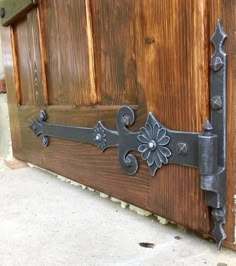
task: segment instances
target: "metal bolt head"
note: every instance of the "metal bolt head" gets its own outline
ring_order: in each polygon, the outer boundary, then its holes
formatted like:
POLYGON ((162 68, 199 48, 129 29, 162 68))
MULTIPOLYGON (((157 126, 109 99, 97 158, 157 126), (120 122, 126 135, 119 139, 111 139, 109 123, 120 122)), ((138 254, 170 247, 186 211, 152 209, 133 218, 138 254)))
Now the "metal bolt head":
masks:
POLYGON ((211 98, 211 108, 214 110, 218 110, 222 108, 223 106, 223 102, 221 97, 219 96, 215 96, 211 98))
POLYGON ((0 17, 3 18, 5 17, 5 9, 4 8, 0 8, 0 17))
POLYGON ((46 147, 49 145, 49 141, 47 136, 44 136, 42 139, 42 144, 45 148, 46 147))
POLYGON ((150 140, 152 141, 149 141, 148 146, 151 150, 155 150, 156 148, 156 142, 154 140, 150 140))
POLYGON ((188 152, 188 147, 186 143, 177 143, 177 153, 181 155, 186 155, 188 152))
POLYGON ((97 135, 96 133, 96 138, 95 136, 96 141, 100 142, 102 138, 101 136, 102 135, 98 133, 97 135))
POLYGON ((41 110, 39 114, 39 119, 42 121, 46 121, 47 119, 47 115, 45 111, 43 110, 41 110))
POLYGON ((128 157, 126 157, 125 162, 125 163, 127 167, 131 167, 132 165, 132 160, 128 157))
POLYGON ((223 65, 223 62, 221 58, 217 56, 216 58, 215 56, 212 60, 210 65, 213 71, 214 70, 216 72, 220 70, 223 65))
POLYGON ((130 118, 127 114, 122 117, 122 121, 124 125, 129 125, 130 123, 130 118))

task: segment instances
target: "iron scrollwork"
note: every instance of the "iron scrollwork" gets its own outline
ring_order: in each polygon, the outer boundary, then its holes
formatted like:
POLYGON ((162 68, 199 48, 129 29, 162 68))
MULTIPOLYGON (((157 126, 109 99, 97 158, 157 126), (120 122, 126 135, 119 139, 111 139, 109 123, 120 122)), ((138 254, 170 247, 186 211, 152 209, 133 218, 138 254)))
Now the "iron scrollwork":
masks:
POLYGON ((45 147, 49 145, 49 137, 54 137, 93 144, 102 152, 111 147, 117 147, 119 152, 119 160, 122 167, 128 175, 133 175, 139 170, 138 161, 132 152, 137 150, 142 158, 148 164, 152 177, 163 165, 170 164, 176 164, 199 168, 201 177, 201 188, 206 192, 206 204, 213 209, 211 212, 214 223, 214 227, 212 233, 216 240, 219 249, 222 242, 226 237, 223 227, 225 223, 226 212, 225 208, 226 204, 226 99, 226 55, 223 49, 223 45, 226 35, 223 30, 220 22, 218 22, 216 30, 212 38, 212 42, 215 48, 215 52, 211 60, 211 124, 208 120, 204 126, 204 132, 184 132, 171 130, 162 125, 155 117, 153 113, 149 113, 145 126, 141 128, 137 133, 130 130, 135 121, 135 114, 133 109, 128 106, 122 106, 117 113, 117 130, 111 130, 106 128, 100 120, 94 128, 75 127, 71 126, 51 124, 47 122, 47 116, 46 112, 42 110, 39 115, 39 118, 33 121, 31 128, 37 136, 42 136, 42 143, 45 147))
POLYGON ((140 133, 137 137, 138 141, 142 143, 138 146, 138 150, 141 154, 142 159, 147 161, 148 166, 150 167, 151 173, 154 176, 157 170, 157 169, 161 168, 162 164, 166 164, 168 163, 168 159, 171 155, 171 153, 170 149, 165 146, 170 142, 170 138, 167 134, 167 132, 166 128, 160 126, 160 125, 156 120, 152 113, 150 113, 147 121, 145 127, 144 127, 140 129, 140 133))

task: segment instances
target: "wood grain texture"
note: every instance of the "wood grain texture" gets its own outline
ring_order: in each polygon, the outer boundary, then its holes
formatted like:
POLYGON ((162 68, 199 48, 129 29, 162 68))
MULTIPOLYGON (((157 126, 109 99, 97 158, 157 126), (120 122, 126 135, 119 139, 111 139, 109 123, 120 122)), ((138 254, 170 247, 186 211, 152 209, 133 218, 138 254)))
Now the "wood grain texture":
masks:
MULTIPOLYGON (((14 153, 17 158, 25 160, 70 178, 108 194, 153 212, 201 233, 208 234, 210 229, 209 211, 204 202, 204 194, 200 187, 200 178, 197 170, 175 165, 168 165, 159 170, 155 177, 151 177, 146 163, 140 160, 139 154, 140 169, 137 175, 130 177, 123 173, 118 160, 117 149, 110 149, 101 154, 94 146, 64 140, 50 139, 50 145, 46 149, 41 146, 40 139, 35 137, 28 127, 41 108, 46 109, 49 115, 48 121, 52 123, 92 127, 101 119, 108 128, 116 128, 115 122, 117 108, 122 104, 134 105, 137 113, 137 121, 131 130, 137 130, 144 125, 148 111, 152 111, 161 123, 172 129, 191 131, 202 131, 202 126, 209 115, 209 93, 208 66, 211 53, 210 38, 215 29, 217 18, 222 17, 224 26, 229 36, 226 47, 229 57, 228 96, 228 209, 226 230, 228 235, 225 245, 234 248, 234 216, 232 212, 236 183, 235 179, 236 167, 234 162, 236 147, 234 135, 235 125, 234 105, 236 94, 233 90, 236 46, 234 35, 236 26, 235 21, 236 2, 232 0, 200 0, 196 1, 180 0, 135 0, 114 1, 104 0, 91 1, 85 0, 73 0, 59 1, 41 0, 39 10, 41 37, 36 44, 42 59, 41 64, 45 64, 45 81, 48 89, 49 107, 37 106, 37 101, 34 95, 35 88, 31 78, 25 71, 32 69, 23 57, 34 58, 26 53, 33 50, 35 43, 28 41, 26 47, 19 43, 17 47, 17 55, 20 85, 30 93, 22 96, 23 105, 17 108, 16 89, 14 79, 14 61, 11 55, 10 40, 6 29, 3 34, 7 86, 10 90, 9 97, 14 153)), ((16 25, 14 32, 17 42, 25 36, 29 35, 29 25, 25 19, 16 25)), ((35 16, 33 11, 26 16, 36 25, 35 16)), ((42 102, 46 101, 42 87, 42 102)))
POLYGON ((47 84, 46 67, 46 61, 45 40, 45 36, 43 35, 41 23, 43 23, 43 20, 41 19, 39 9, 37 9, 37 19, 39 34, 40 55, 41 61, 41 72, 42 70, 41 77, 42 83, 44 104, 47 105, 48 105, 49 102, 48 97, 48 88, 47 84))
MULTIPOLYGON (((235 240, 236 235, 235 228, 235 217, 233 197, 236 193, 236 166, 235 162, 236 154, 236 141, 235 137, 236 125, 236 109, 235 105, 236 99, 236 90, 235 92, 236 77, 235 73, 236 69, 236 40, 235 36, 236 28, 236 0, 210 0, 208 4, 209 4, 209 29, 211 33, 215 30, 216 20, 221 19, 224 30, 227 33, 228 37, 225 43, 225 49, 228 56, 227 90, 227 222, 225 226, 227 237, 224 245, 236 250, 236 245, 235 240)), ((210 55, 213 51, 213 47, 211 47, 210 55)))
MULTIPOLYGON (((45 40, 47 85, 49 89, 49 104, 76 105, 87 105, 91 104, 91 93, 94 98, 94 93, 95 89, 93 83, 96 83, 90 79, 95 77, 90 72, 91 64, 89 52, 90 52, 88 42, 88 28, 86 14, 86 0, 75 1, 67 0, 46 0, 40 2, 40 13, 43 35, 45 40)), ((94 104, 94 99, 92 101, 94 104)))
POLYGON ((43 77, 42 68, 41 53, 39 36, 40 37, 38 22, 37 10, 36 9, 29 12, 26 17, 17 24, 14 28, 14 37, 16 53, 16 59, 18 67, 21 100, 20 101, 21 104, 30 104, 43 105, 45 101, 44 98, 44 91, 42 81, 42 75, 43 77))
POLYGON ((136 59, 136 52, 135 47, 136 43, 135 28, 135 6, 138 2, 134 0, 125 0, 121 1, 117 0, 112 1, 108 0, 98 0, 96 1, 91 1, 94 35, 94 47, 96 55, 95 57, 96 79, 98 98, 98 103, 104 105, 145 104, 145 96, 142 89, 137 82, 136 59))
MULTIPOLYGON (((146 95, 148 111, 152 111, 159 120, 166 126, 172 129, 187 131, 201 131, 204 123, 208 116, 208 95, 209 91, 208 80, 208 43, 209 37, 207 33, 207 1, 203 0, 199 1, 177 0, 179 1, 165 1, 145 0, 136 5, 136 34, 137 42, 136 46, 137 62, 138 82, 143 89, 146 95)), ((151 181, 150 187, 151 191, 150 195, 151 207, 153 211, 176 222, 201 232, 209 232, 209 219, 208 210, 205 204, 204 193, 200 188, 200 182, 199 171, 185 167, 173 165, 167 167, 163 167, 151 181)))
MULTIPOLYGON (((39 166, 56 172, 62 175, 73 179, 81 183, 113 196, 119 198, 146 209, 150 209, 149 202, 150 181, 152 177, 148 174, 149 170, 146 164, 141 164, 140 170, 138 174, 134 176, 129 176, 124 172, 119 163, 117 149, 112 148, 102 153, 93 145, 78 143, 79 142, 61 140, 54 138, 50 138, 50 145, 46 148, 42 147, 40 138, 34 136, 28 126, 38 114, 40 110, 39 108, 24 108, 19 108, 19 116, 21 127, 21 133, 23 137, 23 154, 21 159, 29 161, 39 166)), ((111 108, 82 109, 66 108, 53 108, 47 107, 48 123, 54 123, 70 125, 80 125, 86 127, 90 127, 95 126, 98 120, 103 120, 105 126, 109 128, 115 128, 116 107, 112 111, 111 108)), ((144 122, 143 119, 145 117, 146 109, 137 111, 138 118, 136 127, 144 122)))

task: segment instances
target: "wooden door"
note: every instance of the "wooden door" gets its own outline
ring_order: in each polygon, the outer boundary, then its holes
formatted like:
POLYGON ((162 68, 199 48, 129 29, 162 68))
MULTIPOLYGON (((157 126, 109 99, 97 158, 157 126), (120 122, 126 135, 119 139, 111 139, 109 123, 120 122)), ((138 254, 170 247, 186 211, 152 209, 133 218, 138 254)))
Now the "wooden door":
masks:
MULTIPOLYGON (((208 208, 205 203, 204 193, 200 187, 199 170, 177 165, 168 165, 161 168, 153 178, 150 174, 148 166, 137 153, 139 168, 138 173, 132 177, 125 174, 119 163, 116 148, 107 149, 103 154, 96 147, 88 144, 54 138, 50 138, 50 145, 46 148, 42 147, 41 142, 32 133, 29 126, 41 110, 46 110, 50 123, 93 128, 100 119, 107 128, 116 129, 116 111, 125 104, 133 107, 136 114, 136 120, 131 130, 138 131, 145 123, 149 111, 163 124, 170 129, 200 132, 209 114, 209 61, 212 50, 210 40, 211 35, 214 31, 217 20, 220 16, 226 31, 233 37, 228 41, 227 52, 232 56, 236 51, 234 43, 236 1, 178 0, 93 0, 43 0, 39 1, 20 0, 13 10, 7 6, 3 19, 2 36, 11 125, 13 151, 16 158, 32 163, 145 209, 206 235, 210 232, 211 224, 208 208)), ((235 191, 233 176, 235 169, 233 162, 234 151, 230 148, 228 171, 228 206, 226 230, 228 238, 224 243, 234 249, 233 195, 235 191)), ((233 91, 232 74, 235 62, 231 59, 229 69, 229 107, 236 96, 233 91)), ((229 129, 233 130, 235 126, 233 115, 229 115, 229 129)), ((228 140, 235 144, 233 133, 228 140)))

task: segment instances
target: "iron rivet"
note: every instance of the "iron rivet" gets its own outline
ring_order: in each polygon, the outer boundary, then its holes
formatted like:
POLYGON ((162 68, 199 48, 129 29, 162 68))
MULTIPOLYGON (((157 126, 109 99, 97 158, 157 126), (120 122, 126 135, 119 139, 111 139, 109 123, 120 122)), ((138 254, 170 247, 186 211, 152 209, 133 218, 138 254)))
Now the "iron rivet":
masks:
POLYGON ((130 119, 128 115, 127 114, 122 117, 122 121, 124 125, 129 125, 130 123, 130 119))
POLYGON ((188 152, 188 147, 186 143, 177 143, 177 153, 181 155, 186 155, 188 152))
POLYGON ((152 150, 155 150, 156 146, 156 142, 153 140, 152 140, 148 143, 148 147, 152 150))
POLYGON ((101 139, 101 134, 97 134, 95 138, 97 142, 98 140, 100 143, 101 139))
POLYGON ((125 163, 127 167, 131 167, 132 166, 132 162, 130 158, 128 156, 125 160, 125 163))
POLYGON ((46 121, 47 119, 47 115, 45 111, 43 110, 41 110, 39 114, 39 117, 41 121, 46 121))
POLYGON ((47 147, 49 143, 48 137, 46 136, 45 135, 42 139, 42 145, 45 147, 47 147))
POLYGON ((5 9, 4 8, 0 8, 0 17, 3 18, 5 17, 5 9))
POLYGON ((219 96, 215 96, 211 98, 211 108, 214 110, 218 110, 222 108, 223 106, 223 102, 221 97, 219 96))
POLYGON ((216 72, 220 70, 223 65, 223 62, 221 58, 220 57, 217 57, 213 58, 211 63, 210 65, 213 71, 214 70, 216 72))

